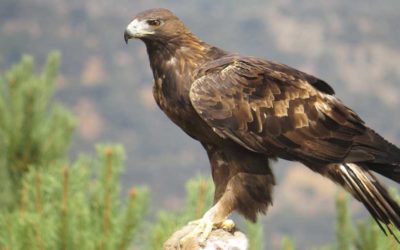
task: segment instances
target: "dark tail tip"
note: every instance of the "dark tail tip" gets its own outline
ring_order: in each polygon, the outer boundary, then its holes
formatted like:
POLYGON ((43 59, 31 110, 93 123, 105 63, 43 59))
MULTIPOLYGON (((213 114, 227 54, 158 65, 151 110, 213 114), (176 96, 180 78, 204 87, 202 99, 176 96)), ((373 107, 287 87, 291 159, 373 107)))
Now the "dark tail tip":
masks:
POLYGON ((336 174, 333 178, 341 178, 341 180, 335 180, 343 185, 346 189, 352 193, 354 197, 363 203, 371 215, 376 221, 379 226, 386 235, 391 234, 400 245, 400 241, 393 230, 393 226, 400 230, 400 207, 396 201, 392 198, 387 190, 377 179, 373 174, 363 167, 352 163, 345 163, 339 166, 340 176, 336 174))

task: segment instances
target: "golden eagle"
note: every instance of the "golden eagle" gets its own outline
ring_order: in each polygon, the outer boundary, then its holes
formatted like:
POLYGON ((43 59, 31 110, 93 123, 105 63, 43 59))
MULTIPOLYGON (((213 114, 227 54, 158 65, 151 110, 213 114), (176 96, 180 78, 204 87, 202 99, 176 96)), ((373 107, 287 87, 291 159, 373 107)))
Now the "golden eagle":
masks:
POLYGON ((227 227, 233 223, 226 218, 235 210, 254 222, 258 213, 265 213, 272 202, 272 190, 275 183, 274 176, 269 166, 270 159, 281 158, 302 163, 314 171, 330 179, 343 187, 357 199, 362 202, 385 233, 394 234, 390 225, 400 228, 400 208, 372 172, 381 174, 400 183, 400 149, 386 140, 368 127, 358 115, 335 97, 333 88, 322 80, 286 65, 258 58, 233 54, 203 42, 187 29, 181 20, 168 9, 150 9, 138 14, 126 28, 124 36, 126 42, 131 38, 137 38, 143 41, 146 46, 154 79, 153 95, 158 105, 170 119, 190 136, 201 143, 207 152, 210 162, 215 189, 214 206, 206 212, 193 233, 203 241, 207 238, 213 227, 227 227))

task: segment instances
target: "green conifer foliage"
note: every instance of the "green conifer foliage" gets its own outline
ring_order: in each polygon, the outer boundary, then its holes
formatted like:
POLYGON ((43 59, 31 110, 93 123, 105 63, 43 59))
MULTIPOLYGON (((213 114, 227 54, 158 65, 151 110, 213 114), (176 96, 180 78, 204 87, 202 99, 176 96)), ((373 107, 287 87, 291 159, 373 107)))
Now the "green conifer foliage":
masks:
POLYGON ((12 195, 19 191, 22 178, 31 168, 38 168, 42 166, 50 166, 47 164, 64 158, 69 145, 75 122, 71 114, 61 106, 57 104, 50 103, 50 98, 54 90, 59 64, 60 53, 54 52, 49 55, 46 65, 40 74, 35 73, 33 57, 24 56, 21 61, 6 72, 0 74, 0 146, 1 150, 0 155, 0 199, 4 202, 0 203, 0 209, 14 207, 12 195))
POLYGON ((295 250, 294 244, 293 240, 289 239, 291 238, 285 237, 282 240, 282 250, 295 250))
POLYGON ((142 188, 132 188, 126 200, 120 198, 120 176, 123 170, 124 151, 121 145, 101 145, 97 147, 97 158, 82 157, 73 164, 69 164, 66 158, 66 153, 74 125, 74 120, 71 114, 59 105, 49 104, 56 80, 59 57, 58 53, 51 53, 44 71, 36 75, 32 58, 28 56, 23 57, 22 61, 1 76, 0 85, 0 154, 0 249, 17 250, 33 249, 31 250, 70 249, 95 250, 128 249, 135 235, 139 235, 138 227, 142 221, 147 209, 148 192, 142 188))
POLYGON ((351 223, 350 214, 349 214, 347 202, 348 198, 346 194, 342 191, 337 195, 336 200, 337 220, 336 229, 337 249, 340 250, 350 250, 352 249, 351 245, 353 238, 353 229, 351 223))
POLYGON ((261 250, 265 249, 263 243, 263 228, 261 224, 259 223, 253 223, 250 221, 246 221, 246 236, 248 237, 249 245, 249 250, 261 250))
POLYGON ((23 177, 20 200, 18 208, 10 212, 4 212, 0 214, 0 249, 109 249, 125 249, 129 247, 135 233, 146 211, 148 194, 146 190, 132 188, 126 201, 122 202, 119 196, 120 192, 119 178, 122 168, 123 150, 121 146, 98 146, 98 158, 94 161, 84 157, 71 166, 58 164, 42 169, 33 169, 23 177), (100 169, 100 173, 96 173, 96 169, 100 169))

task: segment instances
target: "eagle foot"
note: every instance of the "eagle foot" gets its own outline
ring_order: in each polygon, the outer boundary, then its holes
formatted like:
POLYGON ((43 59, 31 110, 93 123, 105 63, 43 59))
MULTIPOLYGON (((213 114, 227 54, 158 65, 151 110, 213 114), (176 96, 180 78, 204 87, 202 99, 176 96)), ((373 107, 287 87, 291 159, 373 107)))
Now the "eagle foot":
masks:
POLYGON ((228 232, 233 232, 235 228, 235 224, 233 220, 229 219, 227 219, 225 220, 218 225, 214 225, 218 227, 214 227, 216 228, 220 228, 228 232))
POLYGON ((196 225, 196 227, 189 233, 182 238, 180 240, 180 247, 187 245, 187 242, 194 240, 192 239, 197 239, 198 244, 203 247, 204 247, 207 240, 209 236, 213 229, 222 229, 226 231, 231 232, 235 229, 235 224, 233 220, 227 219, 217 223, 213 222, 210 218, 204 217, 203 218, 198 220, 192 221, 187 224, 192 225, 196 225))

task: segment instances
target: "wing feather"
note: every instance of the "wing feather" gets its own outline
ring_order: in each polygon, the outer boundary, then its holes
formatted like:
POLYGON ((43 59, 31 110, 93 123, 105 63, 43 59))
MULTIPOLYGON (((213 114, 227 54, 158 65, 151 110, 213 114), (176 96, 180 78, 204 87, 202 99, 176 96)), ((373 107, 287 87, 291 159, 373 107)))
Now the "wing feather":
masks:
MULTIPOLYGON (((198 71, 190 91, 190 97, 193 106, 200 116, 219 134, 229 138, 253 151, 273 154, 279 157, 303 161, 334 162, 342 162, 349 154, 354 138, 363 134, 366 129, 362 121, 353 111, 342 104, 334 95, 333 89, 326 83, 314 77, 287 66, 251 57, 226 56, 220 59, 205 64, 198 71)), ((363 155, 358 153, 357 157, 362 159, 363 155)))

